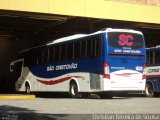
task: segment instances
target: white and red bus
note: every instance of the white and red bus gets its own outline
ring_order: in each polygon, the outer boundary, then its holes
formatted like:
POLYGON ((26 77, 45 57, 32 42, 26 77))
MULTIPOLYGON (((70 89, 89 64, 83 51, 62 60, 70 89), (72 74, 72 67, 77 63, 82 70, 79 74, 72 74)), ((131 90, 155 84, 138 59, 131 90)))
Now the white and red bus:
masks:
POLYGON ((44 92, 48 91, 53 92, 69 92, 72 97, 81 97, 87 93, 106 93, 106 95, 110 93, 116 92, 141 91, 145 91, 145 84, 146 80, 145 75, 145 58, 146 54, 145 47, 144 38, 143 34, 139 31, 132 30, 126 29, 115 29, 109 28, 95 33, 84 35, 75 35, 68 37, 62 38, 45 45, 25 50, 19 53, 17 59, 10 64, 11 71, 16 71, 17 75, 16 87, 16 91, 22 92, 25 91, 28 93, 33 92, 44 92))

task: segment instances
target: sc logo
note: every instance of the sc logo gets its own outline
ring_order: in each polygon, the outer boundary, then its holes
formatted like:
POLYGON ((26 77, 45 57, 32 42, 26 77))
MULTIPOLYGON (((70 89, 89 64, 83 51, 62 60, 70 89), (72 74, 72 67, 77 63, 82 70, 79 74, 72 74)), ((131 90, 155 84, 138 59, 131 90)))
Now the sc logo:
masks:
POLYGON ((132 35, 128 35, 123 34, 119 35, 119 45, 123 46, 127 45, 128 46, 132 46, 134 42, 133 41, 134 39, 132 35))

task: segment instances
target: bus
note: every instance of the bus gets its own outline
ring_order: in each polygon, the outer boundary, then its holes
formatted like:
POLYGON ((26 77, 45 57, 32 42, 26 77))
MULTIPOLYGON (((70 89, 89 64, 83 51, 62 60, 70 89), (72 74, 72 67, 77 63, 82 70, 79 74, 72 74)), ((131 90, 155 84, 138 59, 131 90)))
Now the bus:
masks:
POLYGON ((147 59, 146 62, 147 60, 146 66, 147 64, 146 71, 146 84, 145 95, 148 97, 158 97, 160 94, 160 46, 155 46, 157 47, 147 48, 146 51, 146 55, 147 59))
POLYGON ((144 37, 142 32, 134 30, 128 29, 119 29, 107 28, 97 32, 89 34, 79 34, 66 37, 55 40, 47 44, 33 48, 28 49, 20 52, 18 55, 17 59, 13 61, 10 65, 10 71, 16 71, 17 76, 16 87, 16 91, 29 93, 32 92, 66 92, 70 94, 74 98, 79 98, 83 97, 88 94, 92 93, 100 95, 105 97, 106 96, 112 97, 114 92, 141 92, 145 90, 146 74, 145 76, 146 59, 146 55, 144 37))

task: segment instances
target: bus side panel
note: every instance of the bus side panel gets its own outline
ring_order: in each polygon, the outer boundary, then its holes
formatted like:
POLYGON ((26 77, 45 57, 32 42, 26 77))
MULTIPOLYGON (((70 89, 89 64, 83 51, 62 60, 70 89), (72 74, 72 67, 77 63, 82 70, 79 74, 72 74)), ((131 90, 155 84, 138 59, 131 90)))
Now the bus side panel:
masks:
POLYGON ((86 59, 78 60, 67 62, 52 64, 46 64, 33 66, 30 70, 35 78, 33 84, 34 86, 35 84, 35 91, 41 91, 39 90, 48 91, 59 91, 68 92, 69 90, 70 79, 71 80, 76 80, 79 87, 80 92, 86 92, 94 90, 100 89, 100 82, 97 84, 99 85, 95 87, 92 82, 96 82, 94 81, 97 80, 99 81, 99 77, 101 75, 102 67, 102 62, 101 58, 89 58, 91 59, 86 59), (89 86, 92 85, 92 87, 89 86), (50 69, 53 68, 55 69, 50 69), (90 82, 91 79, 91 84, 90 82))
POLYGON ((160 66, 150 66, 146 68, 147 82, 148 82, 152 83, 154 91, 156 92, 160 92, 160 66))
POLYGON ((59 82, 58 87, 58 91, 65 92, 69 92, 69 89, 71 81, 77 82, 76 83, 79 89, 79 92, 86 92, 88 90, 87 87, 89 83, 87 82, 88 78, 88 73, 78 72, 76 73, 71 73, 63 75, 59 77, 59 81, 61 79, 69 78, 69 79, 63 82, 59 82))

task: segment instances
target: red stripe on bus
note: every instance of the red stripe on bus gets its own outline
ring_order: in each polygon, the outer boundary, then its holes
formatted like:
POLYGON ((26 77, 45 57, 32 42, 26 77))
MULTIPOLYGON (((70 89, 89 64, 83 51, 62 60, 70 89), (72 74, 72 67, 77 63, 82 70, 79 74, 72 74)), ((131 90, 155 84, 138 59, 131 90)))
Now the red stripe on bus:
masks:
POLYGON ((114 75, 123 76, 131 76, 129 75, 140 74, 138 73, 124 73, 120 74, 116 74, 114 75))
POLYGON ((45 81, 47 80, 38 80, 37 78, 37 81, 46 85, 52 85, 56 84, 69 80, 74 77, 75 78, 85 78, 81 76, 69 76, 71 77, 67 77, 55 80, 45 81))

